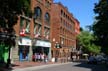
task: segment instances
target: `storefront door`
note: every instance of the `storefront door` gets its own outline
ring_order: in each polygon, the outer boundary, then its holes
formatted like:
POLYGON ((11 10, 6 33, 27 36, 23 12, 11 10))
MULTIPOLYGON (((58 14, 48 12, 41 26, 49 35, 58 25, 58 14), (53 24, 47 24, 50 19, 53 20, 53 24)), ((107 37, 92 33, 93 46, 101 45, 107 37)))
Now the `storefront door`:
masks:
POLYGON ((19 59, 20 61, 29 60, 28 56, 29 52, 29 46, 19 46, 19 59))

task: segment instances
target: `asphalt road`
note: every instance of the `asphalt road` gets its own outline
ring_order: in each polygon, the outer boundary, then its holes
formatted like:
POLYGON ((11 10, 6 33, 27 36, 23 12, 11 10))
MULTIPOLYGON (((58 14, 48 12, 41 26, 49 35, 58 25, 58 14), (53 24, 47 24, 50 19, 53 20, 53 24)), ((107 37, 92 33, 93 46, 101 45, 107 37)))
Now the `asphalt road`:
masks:
POLYGON ((61 65, 57 65, 48 67, 45 67, 41 69, 42 68, 35 70, 31 70, 34 71, 108 71, 108 67, 107 67, 103 65, 98 65, 100 64, 96 65, 84 63, 81 63, 73 62, 71 63, 61 65))
POLYGON ((24 69, 20 68, 22 69, 16 69, 11 71, 108 71, 108 64, 107 66, 103 64, 88 64, 84 62, 70 62, 68 63, 63 63, 55 64, 51 64, 39 66, 34 67, 22 68, 24 69))

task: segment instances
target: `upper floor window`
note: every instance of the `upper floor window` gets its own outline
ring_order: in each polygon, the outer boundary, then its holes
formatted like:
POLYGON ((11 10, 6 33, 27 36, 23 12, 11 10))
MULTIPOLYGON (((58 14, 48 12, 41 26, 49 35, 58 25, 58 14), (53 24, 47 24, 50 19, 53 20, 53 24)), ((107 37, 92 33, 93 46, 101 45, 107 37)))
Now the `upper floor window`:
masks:
POLYGON ((34 17, 35 19, 39 18, 40 19, 42 15, 42 11, 41 11, 40 7, 36 7, 34 10, 34 17))
POLYGON ((24 18, 20 17, 20 29, 23 29, 24 27, 24 18))
POLYGON ((41 36, 42 30, 42 26, 41 25, 36 23, 35 25, 34 23, 34 37, 37 38, 37 37, 41 36))
POLYGON ((63 19, 61 17, 61 24, 63 24, 63 19))
POLYGON ((20 17, 20 35, 23 35, 23 37, 25 33, 28 34, 26 33, 30 33, 30 20, 24 17, 20 17))
POLYGON ((26 24, 25 31, 26 33, 30 33, 30 21, 28 20, 26 20, 26 24))
POLYGON ((51 38, 50 37, 50 28, 44 27, 44 37, 47 39, 51 38))
POLYGON ((50 22, 50 18, 49 13, 46 13, 45 16, 45 20, 46 22, 50 22))
POLYGON ((61 10, 61 17, 63 14, 63 10, 61 10))

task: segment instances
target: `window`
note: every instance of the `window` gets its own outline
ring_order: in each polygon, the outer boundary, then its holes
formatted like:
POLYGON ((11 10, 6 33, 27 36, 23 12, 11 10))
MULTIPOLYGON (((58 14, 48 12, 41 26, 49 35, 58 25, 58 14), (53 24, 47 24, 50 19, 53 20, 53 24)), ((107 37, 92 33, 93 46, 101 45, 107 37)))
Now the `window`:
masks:
POLYGON ((39 37, 41 35, 41 31, 42 27, 40 24, 34 24, 34 33, 35 37, 39 37))
POLYGON ((35 23, 34 26, 34 34, 38 34, 36 33, 38 29, 37 30, 38 27, 35 23))
POLYGON ((38 34, 41 35, 42 26, 40 25, 38 25, 38 34))
POLYGON ((61 45, 65 44, 64 43, 64 38, 61 37, 61 45))
POLYGON ((24 18, 21 17, 20 20, 20 29, 23 29, 24 27, 24 18))
POLYGON ((61 16, 63 16, 63 10, 61 10, 61 16))
POLYGON ((29 34, 30 32, 30 20, 28 18, 24 17, 21 16, 20 19, 20 34, 21 36, 25 36, 25 34, 29 34))
POLYGON ((49 39, 50 35, 50 29, 46 27, 44 29, 44 37, 47 39, 49 39))
POLYGON ((26 33, 30 33, 30 21, 28 20, 26 20, 26 26, 25 31, 26 33))
POLYGON ((65 13, 63 13, 63 17, 65 17, 65 13))
POLYGON ((50 21, 50 17, 48 12, 47 14, 46 12, 45 17, 46 22, 49 22, 50 21))
POLYGON ((61 25, 63 23, 63 19, 61 17, 61 25))
POLYGON ((41 19, 42 13, 41 9, 39 8, 41 7, 36 7, 34 10, 34 19, 41 19))

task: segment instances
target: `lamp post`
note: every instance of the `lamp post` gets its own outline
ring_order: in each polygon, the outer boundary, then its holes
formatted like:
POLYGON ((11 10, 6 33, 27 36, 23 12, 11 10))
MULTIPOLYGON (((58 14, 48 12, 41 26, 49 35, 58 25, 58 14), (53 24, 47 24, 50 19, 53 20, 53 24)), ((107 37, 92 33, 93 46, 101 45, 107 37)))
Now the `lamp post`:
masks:
POLYGON ((6 66, 8 68, 12 67, 11 66, 11 62, 10 55, 10 51, 11 47, 9 45, 9 53, 6 66))
POLYGON ((52 39, 52 44, 53 52, 52 55, 54 59, 55 56, 55 49, 54 51, 55 45, 55 38, 52 39))
POLYGON ((13 34, 8 34, 7 37, 9 38, 6 38, 10 40, 6 42, 9 42, 9 53, 6 66, 7 68, 11 68, 11 57, 10 59, 11 51, 11 46, 14 46, 15 44, 15 40, 16 36, 13 34))

